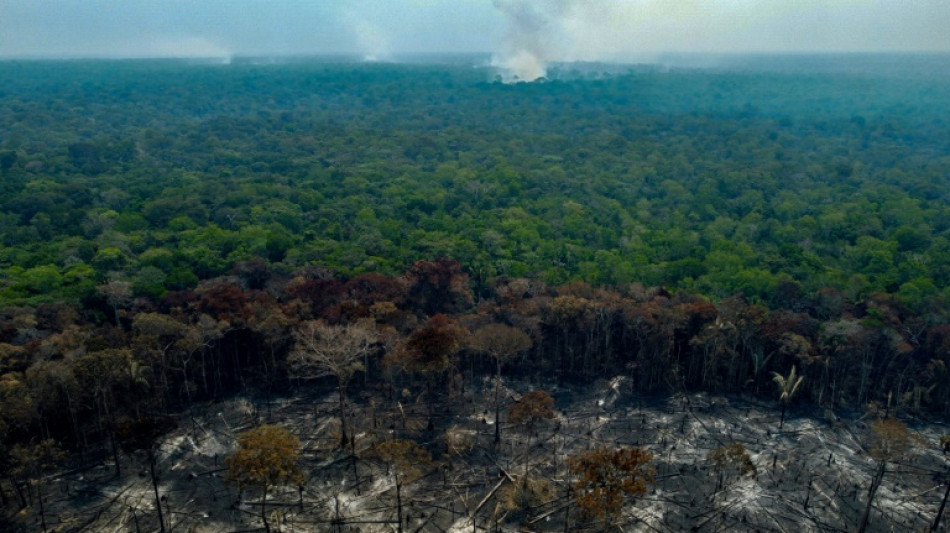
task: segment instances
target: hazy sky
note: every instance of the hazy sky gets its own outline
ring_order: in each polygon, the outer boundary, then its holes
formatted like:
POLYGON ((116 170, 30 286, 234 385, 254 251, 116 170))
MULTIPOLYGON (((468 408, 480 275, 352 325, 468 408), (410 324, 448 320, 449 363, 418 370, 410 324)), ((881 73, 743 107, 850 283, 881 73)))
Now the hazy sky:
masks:
POLYGON ((0 0, 0 57, 74 57, 209 56, 355 53, 383 58, 391 54, 422 52, 491 52, 514 62, 523 53, 541 61, 640 58, 663 52, 778 52, 927 51, 950 52, 950 0, 0 0))

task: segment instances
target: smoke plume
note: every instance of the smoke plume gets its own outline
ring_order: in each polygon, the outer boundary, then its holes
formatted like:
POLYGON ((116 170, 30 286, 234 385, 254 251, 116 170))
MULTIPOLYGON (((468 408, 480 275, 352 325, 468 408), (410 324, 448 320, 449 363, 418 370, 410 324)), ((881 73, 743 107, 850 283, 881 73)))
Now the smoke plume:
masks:
POLYGON ((907 2, 843 0, 620 0, 493 0, 494 9, 505 19, 504 38, 491 62, 505 82, 532 81, 545 77, 552 62, 614 62, 621 63, 654 62, 681 54, 723 55, 749 53, 843 53, 877 51, 946 51, 950 46, 950 32, 945 31, 948 0, 915 0, 911 10, 907 2))
POLYGON ((492 64, 498 68, 505 82, 522 81, 530 82, 545 77, 548 63, 556 56, 563 30, 562 23, 564 14, 570 7, 574 0, 493 0, 494 5, 505 17, 507 24, 504 41, 500 52, 493 57, 492 64))
POLYGON ((637 48, 631 38, 635 33, 635 21, 641 19, 646 7, 664 5, 665 0, 645 0, 640 3, 616 0, 493 0, 493 5, 505 18, 506 24, 504 40, 492 63, 499 71, 505 82, 521 81, 530 82, 546 76, 550 62, 601 61, 630 58, 631 51, 637 48))

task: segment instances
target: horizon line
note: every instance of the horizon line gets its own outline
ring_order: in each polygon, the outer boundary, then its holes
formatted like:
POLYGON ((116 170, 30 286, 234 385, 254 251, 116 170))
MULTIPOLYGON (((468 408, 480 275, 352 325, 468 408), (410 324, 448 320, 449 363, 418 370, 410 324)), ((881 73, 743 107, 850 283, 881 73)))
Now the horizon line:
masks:
MULTIPOLYGON (((20 54, 0 55, 0 61, 44 61, 89 60, 117 61, 134 60, 235 60, 339 58, 356 59, 361 61, 386 63, 403 58, 434 57, 467 57, 478 56, 491 57, 498 54, 488 51, 452 51, 446 52, 420 51, 414 52, 404 52, 375 54, 358 52, 337 52, 315 53, 304 52, 263 54, 245 53, 197 55, 165 55, 51 54, 20 54)), ((660 58, 681 57, 750 57, 775 56, 794 57, 815 56, 819 57, 848 56, 950 56, 950 51, 920 50, 864 50, 842 51, 820 50, 809 51, 795 50, 775 50, 771 51, 683 51, 643 52, 640 59, 633 57, 606 57, 601 59, 557 60, 549 60, 549 64, 594 63, 643 63, 646 56, 655 60, 660 58)))

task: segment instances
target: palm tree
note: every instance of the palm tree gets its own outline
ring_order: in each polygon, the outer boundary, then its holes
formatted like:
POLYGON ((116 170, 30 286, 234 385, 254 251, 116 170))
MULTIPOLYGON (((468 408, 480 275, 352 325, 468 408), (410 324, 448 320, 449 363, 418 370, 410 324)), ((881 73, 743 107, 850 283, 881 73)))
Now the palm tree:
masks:
POLYGON ((783 428, 787 405, 791 400, 801 385, 803 380, 803 376, 797 376, 796 367, 793 366, 788 376, 786 377, 773 371, 773 381, 778 385, 780 394, 781 410, 780 426, 779 431, 783 428))

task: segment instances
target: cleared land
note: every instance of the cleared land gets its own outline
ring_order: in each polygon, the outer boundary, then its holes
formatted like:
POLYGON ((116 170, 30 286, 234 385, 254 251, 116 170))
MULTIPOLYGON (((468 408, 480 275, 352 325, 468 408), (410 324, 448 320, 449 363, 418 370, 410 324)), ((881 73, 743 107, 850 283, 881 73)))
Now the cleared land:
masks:
MULTIPOLYGON (((290 428, 303 443, 302 466, 308 477, 303 487, 283 487, 270 492, 266 508, 272 529, 286 531, 384 532, 397 530, 394 477, 372 452, 373 444, 392 437, 416 440, 433 452, 432 463, 418 465, 418 479, 402 478, 403 531, 563 531, 567 530, 680 531, 854 531, 866 506, 869 485, 877 463, 869 456, 871 415, 792 410, 780 433, 778 405, 701 394, 646 398, 629 389, 623 377, 582 388, 546 387, 556 400, 557 418, 540 422, 532 433, 503 421, 502 444, 493 448, 492 380, 456 392, 431 418, 424 399, 399 396, 390 401, 379 391, 352 398, 347 419, 357 427, 356 459, 339 448, 335 392, 296 396, 266 405, 240 398, 185 414, 176 430, 164 437, 159 447, 160 494, 165 506, 166 528, 173 531, 249 531, 262 528, 259 492, 251 489, 242 494, 224 482, 224 458, 234 449, 237 433, 265 422, 290 428), (571 498, 567 456, 599 446, 644 447, 654 454, 657 483, 642 497, 628 502, 617 525, 608 527, 585 520, 571 498), (707 456, 714 448, 739 442, 750 456, 756 472, 717 468, 707 456), (519 497, 528 471, 531 497, 519 497)), ((112 462, 100 462, 50 476, 43 485, 47 526, 55 531, 158 531, 151 483, 144 460, 124 456, 123 475, 116 478, 112 462)), ((946 425, 904 417, 917 437, 911 450, 888 466, 871 513, 869 531, 926 531, 931 527, 945 492, 950 463, 939 445, 939 437, 950 432, 946 425)), ((533 388, 528 384, 505 382, 506 406, 533 388)), ((39 530, 39 519, 35 508, 16 516, 23 530, 39 530)))

